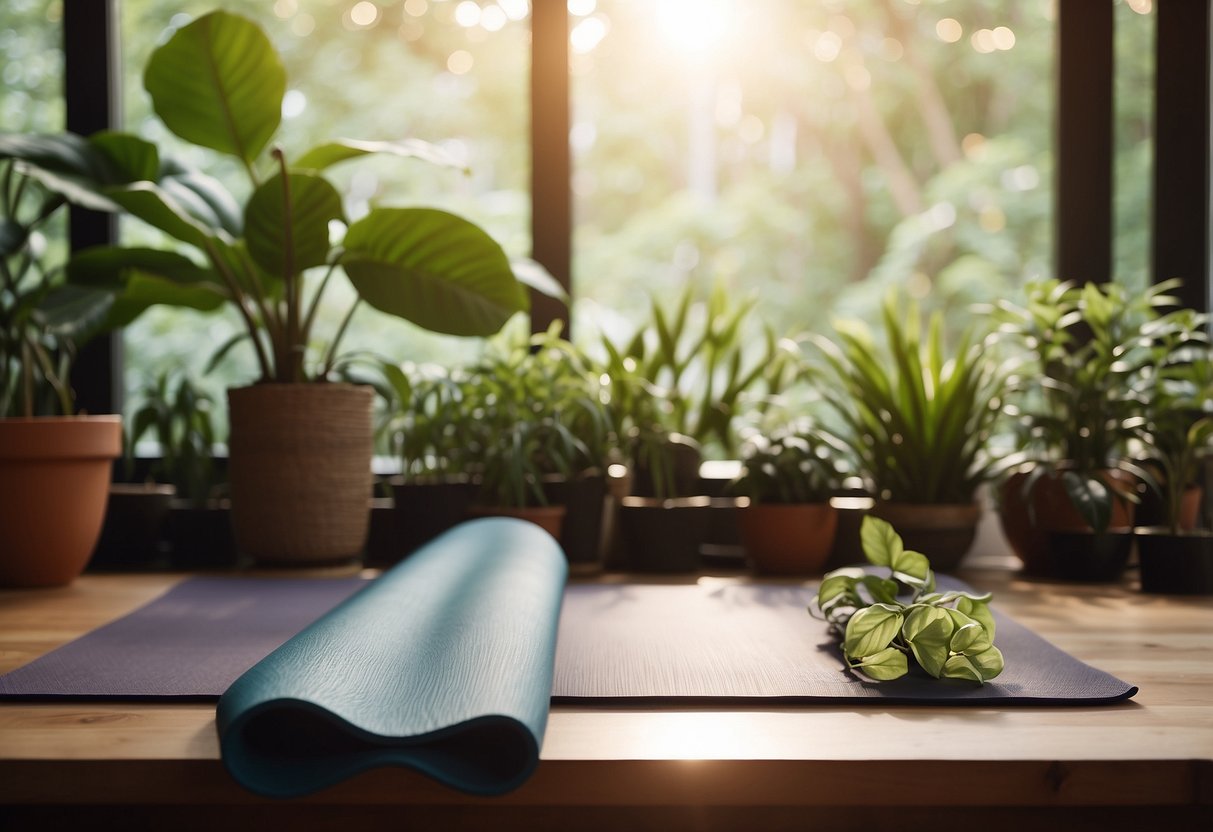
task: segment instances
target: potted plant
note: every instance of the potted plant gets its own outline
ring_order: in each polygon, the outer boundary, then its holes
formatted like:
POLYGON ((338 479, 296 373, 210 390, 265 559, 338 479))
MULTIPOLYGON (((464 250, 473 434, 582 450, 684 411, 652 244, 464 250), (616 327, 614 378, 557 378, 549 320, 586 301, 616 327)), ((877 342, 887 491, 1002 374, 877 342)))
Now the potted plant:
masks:
POLYGON ((1147 460, 1157 469, 1160 500, 1166 524, 1135 528, 1142 591, 1184 594, 1213 594, 1213 533, 1199 524, 1199 508, 1203 490, 1199 483, 1203 463, 1213 451, 1213 355, 1205 332, 1206 316, 1190 313, 1187 327, 1179 331, 1158 372, 1156 388, 1151 400, 1145 433, 1147 460))
POLYGON ((969 330, 950 351, 945 347, 941 315, 932 315, 923 333, 916 304, 905 314, 897 293, 889 293, 881 306, 886 348, 880 349, 867 326, 858 320, 840 320, 834 324, 837 342, 820 336, 813 339, 824 364, 810 366, 809 372, 819 383, 820 394, 842 422, 841 434, 874 501, 873 513, 896 526, 911 549, 932 552, 939 570, 954 570, 972 545, 981 511, 977 498, 977 488, 993 477, 999 463, 991 449, 1006 369, 988 355, 988 343, 969 330))
POLYGON ((743 471, 731 486, 730 492, 745 499, 738 516, 741 539, 753 568, 758 572, 778 574, 821 574, 831 551, 837 527, 838 511, 829 501, 840 491, 844 471, 840 463, 846 456, 846 449, 842 442, 819 426, 801 423, 771 435, 757 434, 749 438, 743 449, 743 471))
POLYGON ((1155 369, 1163 358, 1172 332, 1184 324, 1179 310, 1163 311, 1177 304, 1168 294, 1175 282, 1159 283, 1139 295, 1114 284, 1081 286, 1050 280, 1028 284, 1023 307, 1005 300, 989 312, 998 323, 1000 335, 1024 354, 1024 365, 1008 386, 1008 412, 1015 417, 1024 458, 1000 490, 1000 518, 1008 540, 1030 575, 1087 580, 1116 580, 1127 563, 1138 486, 1153 481, 1150 472, 1131 457, 1129 447, 1140 435, 1156 378, 1155 369))
POLYGON ((640 547, 659 558, 659 571, 686 571, 699 565, 698 549, 706 543, 729 545, 738 541, 734 500, 722 496, 728 481, 706 482, 699 474, 704 455, 727 457, 736 454, 739 417, 751 411, 761 411, 786 382, 791 361, 786 344, 766 329, 762 354, 747 348, 745 325, 755 302, 749 299, 732 306, 726 290, 717 284, 704 302, 697 302, 694 287, 687 287, 669 315, 655 297, 650 302, 649 318, 623 346, 606 337, 601 339, 612 388, 612 400, 631 471, 630 495, 619 505, 620 525, 641 524, 643 530, 621 528, 621 539, 631 540, 631 568, 649 568, 651 559, 635 548, 640 547), (669 534, 656 532, 664 516, 674 524, 669 534), (665 542, 682 541, 671 550, 665 542))
POLYGON ((599 560, 607 455, 615 437, 605 399, 601 370, 561 335, 558 322, 544 333, 522 336, 508 331, 488 344, 485 354, 471 366, 455 368, 383 367, 394 403, 391 432, 404 471, 395 489, 398 512, 410 512, 423 502, 434 513, 427 527, 434 534, 470 513, 520 515, 539 523, 559 539, 571 563, 596 564, 599 560))
POLYGON ((110 301, 108 295, 63 285, 62 268, 46 262, 47 240, 42 233, 64 202, 25 176, 18 163, 0 163, 0 587, 56 586, 70 583, 84 568, 94 549, 103 523, 113 460, 121 454, 121 418, 113 415, 76 415, 69 374, 78 345, 103 328, 110 301))
POLYGON ((234 158, 247 174, 249 194, 241 203, 216 179, 160 152, 156 146, 131 134, 0 136, 0 156, 21 158, 49 185, 79 204, 133 215, 187 246, 186 252, 138 247, 102 247, 80 253, 71 262, 71 279, 114 290, 117 310, 128 318, 155 301, 210 309, 231 303, 246 324, 241 342, 253 350, 261 374, 255 385, 229 391, 232 518, 240 548, 266 563, 305 563, 352 558, 362 549, 371 497, 371 389, 329 381, 340 365, 339 343, 352 314, 362 302, 436 332, 476 336, 495 333, 511 315, 528 307, 528 296, 499 245, 474 223, 437 209, 378 206, 352 220, 324 170, 345 160, 382 153, 448 165, 452 161, 435 147, 419 141, 383 142, 340 140, 324 143, 290 161, 271 141, 279 125, 286 80, 281 61, 263 31, 245 18, 215 11, 183 26, 150 56, 143 83, 165 128, 187 142, 234 158), (315 352, 313 327, 327 287, 344 272, 359 296, 324 349, 315 352))
POLYGON ((614 432, 606 402, 603 374, 578 349, 561 337, 559 321, 545 332, 521 339, 502 338, 491 344, 485 356, 470 368, 463 395, 463 420, 467 459, 480 485, 473 512, 524 516, 541 524, 566 545, 566 553, 576 562, 597 561, 605 485, 603 477, 614 432), (569 517, 573 483, 589 483, 587 514, 569 517))
POLYGON ((237 552, 230 521, 230 504, 225 495, 226 485, 220 460, 214 456, 218 438, 214 421, 214 399, 187 377, 165 374, 146 385, 142 395, 142 404, 133 414, 129 452, 147 434, 156 440, 157 454, 148 460, 144 472, 146 477, 173 487, 165 529, 171 563, 176 568, 220 567, 236 565, 237 552))

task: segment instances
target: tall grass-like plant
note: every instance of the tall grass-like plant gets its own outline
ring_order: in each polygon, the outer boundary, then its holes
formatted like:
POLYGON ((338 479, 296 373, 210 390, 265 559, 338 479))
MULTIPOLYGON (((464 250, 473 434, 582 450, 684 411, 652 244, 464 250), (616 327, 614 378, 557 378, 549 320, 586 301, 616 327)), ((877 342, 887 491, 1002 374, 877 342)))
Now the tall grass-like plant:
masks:
POLYGON ((923 333, 918 308, 912 304, 905 318, 899 297, 891 292, 881 305, 886 344, 882 350, 865 324, 855 320, 835 321, 836 342, 820 336, 813 339, 825 364, 812 372, 824 399, 839 416, 845 429, 841 432, 871 493, 885 501, 942 504, 972 503, 977 487, 994 475, 998 462, 990 452, 990 441, 998 419, 1006 370, 987 353, 987 343, 969 331, 950 351, 944 344, 941 316, 933 315, 923 333))
POLYGON ((747 497, 754 505, 824 503, 840 492, 845 468, 843 462, 848 454, 845 444, 823 428, 812 424, 798 424, 768 435, 759 434, 748 438, 743 446, 741 475, 731 484, 730 490, 734 495, 747 497))

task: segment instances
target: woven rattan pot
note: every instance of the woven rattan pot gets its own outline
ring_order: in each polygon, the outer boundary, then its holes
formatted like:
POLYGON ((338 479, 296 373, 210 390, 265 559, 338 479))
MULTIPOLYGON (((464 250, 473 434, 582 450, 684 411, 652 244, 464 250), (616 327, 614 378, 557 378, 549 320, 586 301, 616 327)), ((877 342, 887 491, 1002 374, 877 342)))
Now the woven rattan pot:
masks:
POLYGON ((372 388, 352 385, 323 383, 285 384, 266 383, 227 391, 230 414, 229 470, 232 526, 238 548, 262 564, 306 566, 350 560, 360 556, 367 538, 372 492, 372 388))

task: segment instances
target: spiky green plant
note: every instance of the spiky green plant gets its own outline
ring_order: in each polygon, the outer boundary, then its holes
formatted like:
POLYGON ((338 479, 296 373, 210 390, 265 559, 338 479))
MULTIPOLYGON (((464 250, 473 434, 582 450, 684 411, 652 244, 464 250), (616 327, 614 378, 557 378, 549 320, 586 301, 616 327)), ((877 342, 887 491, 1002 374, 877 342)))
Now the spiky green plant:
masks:
POLYGON ((885 343, 882 350, 863 321, 843 320, 835 322, 836 342, 820 336, 813 338, 824 364, 811 371, 823 397, 845 425, 842 434, 871 493, 884 500, 935 504, 972 502, 977 487, 994 475, 998 461, 989 450, 1007 370, 988 355, 986 343, 968 330, 950 351, 944 344, 942 318, 933 314, 923 334, 917 305, 911 304, 903 322, 903 308, 896 293, 889 293, 881 306, 885 343))

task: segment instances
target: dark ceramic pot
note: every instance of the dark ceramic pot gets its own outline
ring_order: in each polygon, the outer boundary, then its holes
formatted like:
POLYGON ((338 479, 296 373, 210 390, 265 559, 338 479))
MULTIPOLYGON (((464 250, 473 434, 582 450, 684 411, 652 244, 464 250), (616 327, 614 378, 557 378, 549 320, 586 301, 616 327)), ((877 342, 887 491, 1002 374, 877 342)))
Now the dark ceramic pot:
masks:
POLYGON ((113 483, 110 488, 105 517, 98 543, 88 566, 89 570, 150 568, 156 565, 162 554, 160 546, 165 525, 175 493, 174 486, 154 483, 113 483))
POLYGON ((1050 576, 1069 581, 1096 583, 1108 583, 1120 580, 1128 563, 1134 539, 1133 531, 1125 529, 1096 533, 1088 531, 1056 531, 1049 534, 1047 545, 1048 569, 1050 576))
POLYGON ((231 523, 230 506, 226 501, 211 501, 202 506, 186 501, 174 499, 165 526, 165 537, 168 543, 170 563, 176 569, 217 569, 232 568, 240 562, 231 523))
POLYGON ((1138 552, 1142 592, 1193 595, 1213 595, 1213 532, 1202 530, 1174 534, 1165 528, 1152 527, 1137 529, 1138 552))
POLYGON ((676 573, 694 572, 700 567, 700 550, 704 537, 711 499, 705 496, 661 501, 649 498, 624 497, 619 513, 620 534, 624 552, 623 567, 636 572, 676 573))
POLYGON ((964 504, 931 504, 883 501, 878 500, 873 507, 872 514, 891 523, 902 539, 905 549, 923 553, 929 558, 932 568, 938 572, 950 572, 956 569, 973 544, 981 514, 980 505, 975 502, 964 504))
POLYGON ((545 495, 551 504, 565 506, 566 511, 559 540, 570 565, 585 568, 596 568, 601 566, 603 549, 603 529, 607 492, 607 483, 605 475, 592 475, 573 479, 555 480, 544 484, 545 495))
POLYGON ((415 482, 393 481, 392 488, 395 504, 395 532, 396 542, 394 552, 381 547, 377 550, 376 565, 382 566, 397 562, 416 549, 464 520, 477 492, 477 486, 466 478, 415 482))

